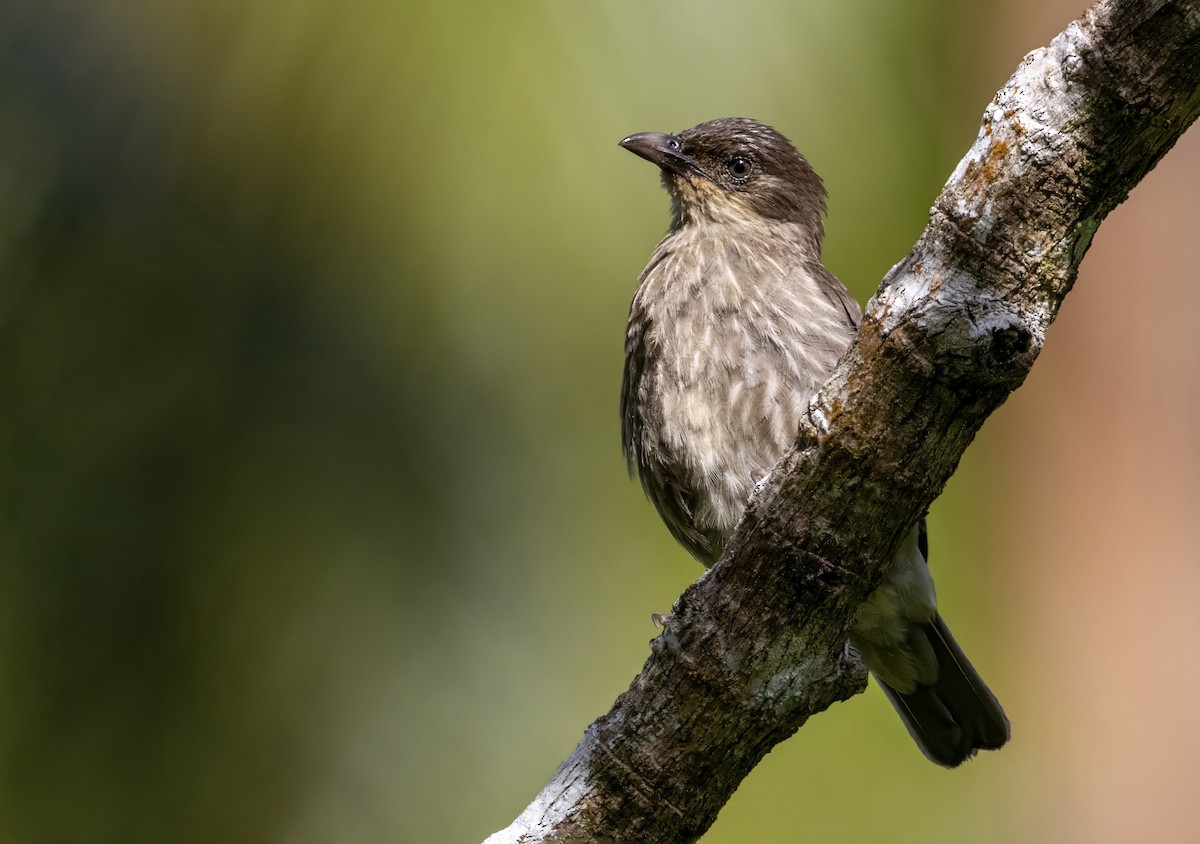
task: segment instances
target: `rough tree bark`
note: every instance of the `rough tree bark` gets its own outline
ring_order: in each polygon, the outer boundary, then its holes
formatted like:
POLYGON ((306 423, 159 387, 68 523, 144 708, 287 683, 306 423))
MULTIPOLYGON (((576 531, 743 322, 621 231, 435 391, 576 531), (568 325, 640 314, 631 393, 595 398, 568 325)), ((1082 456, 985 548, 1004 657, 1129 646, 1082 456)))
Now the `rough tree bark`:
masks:
POLYGON ((1023 381, 1100 222, 1160 159, 1200 112, 1200 6, 1195 2, 1101 0, 1044 48, 1028 55, 985 111, 980 134, 939 195, 926 229, 908 256, 890 271, 868 306, 859 336, 811 407, 795 446, 751 499, 746 516, 720 562, 682 595, 643 669, 608 712, 589 727, 579 745, 529 807, 488 843, 571 841, 692 842, 707 829, 738 784, 773 746, 793 734, 811 715, 866 688, 866 673, 845 644, 848 626, 862 600, 879 581, 902 535, 938 495, 983 421, 1023 381))

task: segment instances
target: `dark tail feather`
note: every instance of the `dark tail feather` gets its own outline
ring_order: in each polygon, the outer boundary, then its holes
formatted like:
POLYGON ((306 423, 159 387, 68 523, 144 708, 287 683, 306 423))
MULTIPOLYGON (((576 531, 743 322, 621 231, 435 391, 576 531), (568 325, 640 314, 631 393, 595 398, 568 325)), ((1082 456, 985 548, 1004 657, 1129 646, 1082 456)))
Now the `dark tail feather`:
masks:
POLYGON ((956 767, 981 749, 997 749, 1006 743, 1010 736, 1009 722, 997 700, 966 658, 939 615, 934 622, 924 628, 937 659, 939 670, 936 684, 919 687, 911 694, 904 694, 882 682, 881 686, 923 754, 933 762, 948 767, 956 767))

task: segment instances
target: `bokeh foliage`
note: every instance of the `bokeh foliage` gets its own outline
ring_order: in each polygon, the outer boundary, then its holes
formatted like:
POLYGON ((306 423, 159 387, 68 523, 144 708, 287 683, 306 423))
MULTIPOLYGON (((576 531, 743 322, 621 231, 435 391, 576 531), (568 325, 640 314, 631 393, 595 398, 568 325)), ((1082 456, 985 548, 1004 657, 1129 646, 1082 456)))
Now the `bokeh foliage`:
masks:
MULTIPOLYGON (((635 277, 667 220, 654 172, 614 145, 631 131, 680 129, 716 115, 750 115, 777 125, 805 151, 832 190, 826 261, 863 300, 921 230, 931 199, 974 133, 978 111, 1000 79, 972 80, 963 6, 941 3, 632 0, 490 4, 195 0, 8 0, 0 5, 0 549, 0 837, 8 841, 473 841, 508 823, 641 665, 653 611, 665 611, 698 569, 671 541, 626 475, 618 447, 616 408, 624 318, 635 277)), ((1003 763, 947 776, 922 764, 882 698, 874 691, 817 719, 754 772, 706 841, 812 840, 960 840, 961 823, 999 810, 985 794, 1003 763)), ((952 486, 954 519, 935 517, 935 553, 959 555, 972 525, 973 469, 952 486)), ((953 621, 981 602, 972 565, 961 565, 941 591, 953 621)), ((988 663, 987 630, 962 619, 954 625, 988 663)))

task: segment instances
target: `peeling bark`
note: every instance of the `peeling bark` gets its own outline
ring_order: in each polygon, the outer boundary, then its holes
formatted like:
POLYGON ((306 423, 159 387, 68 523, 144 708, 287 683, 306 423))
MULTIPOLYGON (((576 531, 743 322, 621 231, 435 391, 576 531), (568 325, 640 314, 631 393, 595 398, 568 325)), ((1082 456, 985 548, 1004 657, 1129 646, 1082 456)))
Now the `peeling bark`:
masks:
POLYGON ((931 505, 986 417, 1024 380, 1100 223, 1169 149, 1200 112, 1200 8, 1196 3, 1101 0, 1050 43, 1027 56, 985 111, 979 136, 938 196, 926 229, 909 255, 890 271, 868 306, 856 340, 814 402, 794 448, 759 487, 721 561, 683 593, 643 669, 609 711, 588 728, 582 741, 530 806, 488 844, 576 841, 692 842, 705 832, 738 784, 773 746, 793 734, 812 715, 865 689, 866 672, 844 643, 856 609, 879 581, 903 534, 931 505))

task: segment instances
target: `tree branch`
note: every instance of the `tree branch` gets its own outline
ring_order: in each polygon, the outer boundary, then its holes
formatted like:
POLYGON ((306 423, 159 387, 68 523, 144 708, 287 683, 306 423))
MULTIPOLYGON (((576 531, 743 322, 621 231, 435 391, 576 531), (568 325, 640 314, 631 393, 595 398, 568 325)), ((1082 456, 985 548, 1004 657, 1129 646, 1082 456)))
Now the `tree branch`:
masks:
POLYGON ((929 508, 984 420, 1025 378, 1101 220, 1157 162, 1200 113, 1200 10, 1195 3, 1101 0, 1044 48, 1028 55, 985 111, 980 134, 941 192, 926 229, 909 255, 890 272, 871 301, 855 342, 811 407, 794 448, 761 485, 720 562, 684 592, 639 676, 584 737, 529 808, 488 843, 579 840, 692 841, 706 831, 738 784, 773 746, 793 734, 811 715, 866 688, 865 671, 844 643, 857 607, 880 580, 904 532, 929 508))

